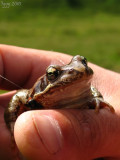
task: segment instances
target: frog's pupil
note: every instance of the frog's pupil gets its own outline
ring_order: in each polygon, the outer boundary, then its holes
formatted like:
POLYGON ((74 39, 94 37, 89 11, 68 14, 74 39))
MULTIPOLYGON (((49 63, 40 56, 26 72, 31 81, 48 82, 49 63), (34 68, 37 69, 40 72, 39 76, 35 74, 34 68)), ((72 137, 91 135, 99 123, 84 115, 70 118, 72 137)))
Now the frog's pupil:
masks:
POLYGON ((58 70, 55 68, 49 68, 47 74, 48 80, 55 80, 57 78, 59 74, 59 70, 58 70))

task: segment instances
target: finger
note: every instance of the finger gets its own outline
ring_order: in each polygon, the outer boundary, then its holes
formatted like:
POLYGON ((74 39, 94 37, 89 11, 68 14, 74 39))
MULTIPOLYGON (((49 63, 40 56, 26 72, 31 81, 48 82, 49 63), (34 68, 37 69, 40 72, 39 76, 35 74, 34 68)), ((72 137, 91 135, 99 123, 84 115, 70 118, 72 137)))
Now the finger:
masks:
POLYGON ((16 92, 15 90, 7 93, 1 94, 0 95, 0 105, 4 107, 6 107, 8 104, 11 98, 16 92))
POLYGON ((120 118, 114 114, 111 113, 107 110, 101 109, 99 114, 95 114, 94 110, 56 110, 33 111, 27 112, 21 115, 17 120, 15 127, 15 139, 19 149, 23 155, 27 158, 31 160, 35 159, 38 160, 40 159, 45 160, 58 160, 62 159, 63 160, 67 159, 72 160, 78 160, 82 159, 87 160, 94 159, 100 157, 115 157, 116 156, 120 157, 120 150, 117 149, 120 148, 120 118))
POLYGON ((7 159, 12 160, 16 160, 17 155, 18 157, 18 152, 17 148, 14 148, 14 149, 10 147, 13 145, 11 141, 11 137, 9 132, 8 131, 8 130, 4 121, 4 110, 3 106, 0 105, 0 160, 9 160, 7 159))
MULTIPOLYGON (((31 87, 31 86, 35 81, 35 80, 43 74, 48 65, 52 63, 52 61, 56 59, 59 60, 67 61, 68 62, 70 58, 71 57, 63 54, 59 54, 55 52, 46 51, 40 50, 23 48, 19 47, 4 45, 0 45, 0 75, 1 75, 15 83, 22 87, 31 87)), ((4 89, 11 89, 15 88, 15 87, 3 79, 1 79, 1 88, 4 89)))

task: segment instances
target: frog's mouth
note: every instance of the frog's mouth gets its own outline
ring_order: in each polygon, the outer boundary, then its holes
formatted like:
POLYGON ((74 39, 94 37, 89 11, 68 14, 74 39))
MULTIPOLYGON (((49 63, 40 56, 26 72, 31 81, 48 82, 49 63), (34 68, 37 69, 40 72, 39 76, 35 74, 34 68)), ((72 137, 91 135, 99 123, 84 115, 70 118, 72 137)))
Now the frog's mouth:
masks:
POLYGON ((63 85, 55 86, 52 84, 48 85, 48 86, 43 92, 38 94, 38 93, 34 95, 33 99, 35 100, 43 106, 43 108, 49 109, 56 108, 77 108, 82 106, 86 106, 86 102, 91 98, 90 81, 89 81, 85 79, 82 82, 78 79, 73 82, 69 83, 66 84, 68 85, 63 85))

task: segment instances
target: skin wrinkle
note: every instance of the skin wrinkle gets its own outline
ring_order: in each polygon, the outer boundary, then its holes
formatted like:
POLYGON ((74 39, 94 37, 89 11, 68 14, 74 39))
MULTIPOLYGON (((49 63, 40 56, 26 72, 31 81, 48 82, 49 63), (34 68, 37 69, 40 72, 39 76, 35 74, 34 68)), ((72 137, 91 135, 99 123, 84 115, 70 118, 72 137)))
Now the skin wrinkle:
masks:
POLYGON ((34 116, 32 116, 32 123, 34 127, 38 137, 39 137, 41 142, 46 149, 47 150, 46 146, 45 146, 43 141, 38 132, 38 130, 34 121, 34 116))
MULTIPOLYGON (((84 136, 83 140, 84 148, 86 148, 87 151, 87 147, 90 155, 91 153, 90 146, 93 146, 92 151, 95 145, 95 149, 97 144, 97 147, 100 141, 100 137, 101 137, 99 133, 99 135, 95 133, 97 133, 97 131, 98 129, 100 133, 100 129, 98 123, 95 119, 94 116, 93 118, 89 112, 86 113, 82 112, 82 119, 83 120, 79 119, 79 115, 77 115, 77 117, 82 129, 83 129, 84 136)), ((94 150, 94 154, 96 151, 97 150, 94 150)), ((94 156, 92 153, 92 157, 94 156)))
POLYGON ((58 151, 54 152, 50 152, 46 146, 44 142, 39 133, 39 129, 38 131, 37 127, 35 123, 34 116, 33 114, 32 119, 33 125, 38 136, 41 142, 49 154, 55 155, 58 151))
POLYGON ((95 154, 96 156, 98 151, 97 149, 98 148, 99 148, 98 145, 101 146, 101 142, 100 144, 102 138, 101 136, 102 134, 99 122, 99 120, 97 121, 94 120, 96 119, 92 117, 90 113, 89 115, 89 111, 86 113, 85 114, 82 110, 81 112, 83 112, 78 115, 74 114, 73 113, 75 112, 72 112, 72 118, 74 115, 75 122, 74 120, 74 124, 72 124, 72 125, 74 129, 78 140, 81 147, 80 148, 84 151, 90 151, 85 154, 86 155, 87 153, 87 157, 89 153, 90 156, 88 157, 92 156, 92 158, 96 158, 95 154), (94 149, 94 154, 91 155, 92 151, 91 153, 90 147, 91 148, 90 146, 94 146, 92 150, 94 149), (96 135, 95 132, 96 134, 99 129, 99 134, 96 135), (79 137, 84 137, 80 139, 79 137), (91 126, 91 122, 93 122, 92 124, 91 126), (77 127, 80 126, 82 127, 77 127), (83 145, 84 143, 84 147, 83 145), (97 147, 96 149, 96 145, 97 147))
POLYGON ((95 117, 90 116, 90 118, 89 123, 92 124, 92 129, 91 134, 92 132, 91 137, 91 143, 93 146, 92 151, 94 154, 93 153, 92 158, 98 158, 98 155, 100 156, 99 157, 103 157, 102 156, 98 154, 99 152, 102 145, 103 147, 104 143, 104 136, 103 131, 101 127, 101 120, 100 122, 101 117, 101 113, 98 114, 100 114, 98 118, 97 116, 99 115, 95 113, 96 114, 95 117))
MULTIPOLYGON (((90 148, 92 148, 89 146, 95 146, 94 148, 95 148, 94 154, 96 151, 96 146, 98 146, 99 143, 100 145, 101 138, 100 134, 98 135, 93 134, 98 132, 96 131, 101 129, 98 128, 98 124, 96 125, 97 122, 93 119, 89 113, 89 110, 87 113, 83 113, 85 112, 81 110, 81 113, 77 115, 76 116, 76 111, 74 114, 73 110, 69 110, 69 116, 67 112, 65 112, 65 115, 68 119, 69 120, 74 131, 77 139, 78 139, 78 146, 80 146, 81 152, 81 154, 83 149, 83 153, 86 149, 86 151, 90 151, 85 154, 84 155, 84 156, 89 154, 90 156, 88 157, 90 157, 92 152, 91 152, 90 148), (91 126, 91 121, 92 121, 94 125, 91 126), (84 137, 82 138, 80 140, 80 137, 84 137)), ((96 158, 94 157, 93 157, 95 154, 94 155, 92 154, 92 158, 96 158)))
MULTIPOLYGON (((76 117, 70 112, 69 111, 69 116, 66 114, 68 114, 66 110, 65 115, 66 117, 69 121, 73 129, 75 134, 78 141, 76 141, 80 144, 78 145, 82 144, 80 142, 80 140, 76 132, 75 126, 74 125, 71 120, 72 119, 74 118, 71 118, 72 117, 74 117, 76 120, 76 117), (69 117, 70 115, 70 118, 69 117)), ((71 109, 70 108, 70 110, 71 110, 71 109)))

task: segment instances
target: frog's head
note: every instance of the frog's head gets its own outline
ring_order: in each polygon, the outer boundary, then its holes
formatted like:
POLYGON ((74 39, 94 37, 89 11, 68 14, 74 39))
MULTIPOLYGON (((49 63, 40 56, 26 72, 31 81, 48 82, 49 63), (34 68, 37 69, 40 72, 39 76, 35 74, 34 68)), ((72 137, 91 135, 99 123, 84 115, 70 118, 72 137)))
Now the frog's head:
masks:
POLYGON ((82 79, 87 79, 85 78, 89 79, 93 73, 92 69, 89 67, 88 67, 87 63, 87 59, 82 56, 76 55, 78 56, 73 57, 70 63, 66 65, 62 66, 55 65, 51 65, 47 68, 46 73, 47 78, 49 82, 56 85, 57 84, 64 84, 73 82, 78 79, 82 81, 82 79))
POLYGON ((64 98, 66 102, 66 99, 75 97, 80 95, 83 90, 86 90, 86 85, 88 89, 88 83, 93 73, 92 69, 89 67, 88 67, 86 58, 85 58, 82 56, 76 55, 78 56, 74 56, 69 64, 63 66, 55 65, 50 65, 46 70, 46 74, 40 78, 39 78, 35 84, 32 89, 31 96, 33 99, 40 103, 42 103, 43 106, 47 108, 51 108, 56 105, 59 106, 60 101, 65 101, 63 100, 64 98))

